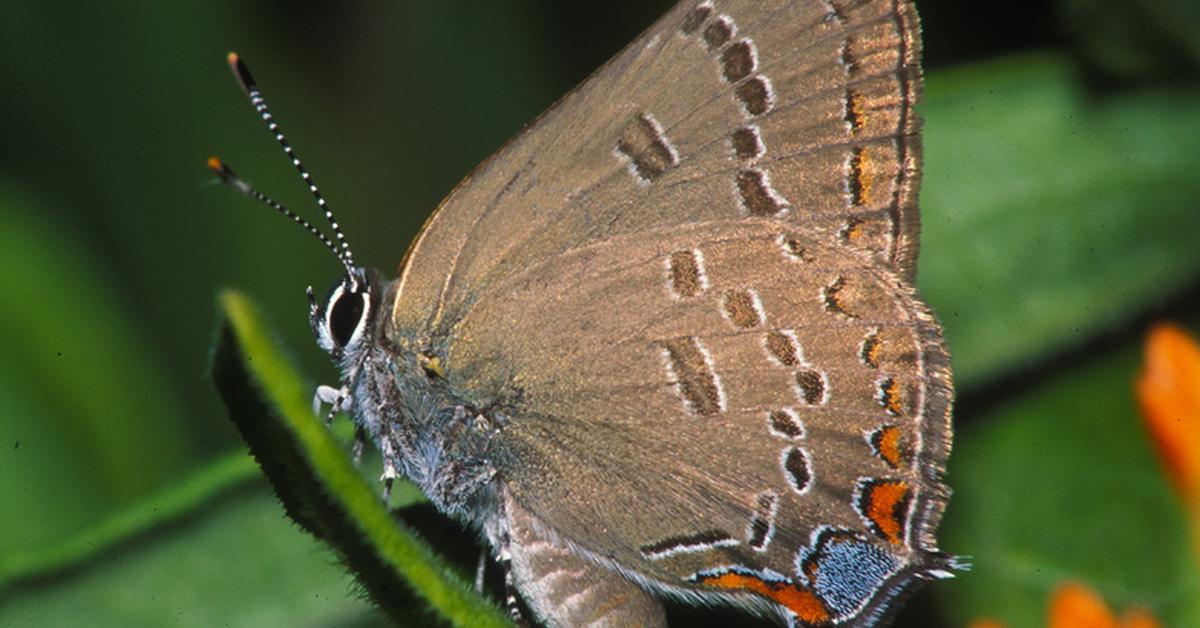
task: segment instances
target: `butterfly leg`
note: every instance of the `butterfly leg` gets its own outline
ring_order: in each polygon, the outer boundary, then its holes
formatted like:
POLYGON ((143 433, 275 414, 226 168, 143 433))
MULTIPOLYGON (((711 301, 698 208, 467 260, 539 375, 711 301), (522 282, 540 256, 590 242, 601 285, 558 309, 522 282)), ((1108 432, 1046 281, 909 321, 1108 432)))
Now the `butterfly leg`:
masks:
POLYGON ((354 440, 352 447, 352 457, 354 465, 357 466, 360 464, 366 444, 367 438, 365 427, 356 424, 354 440))
POLYGON ((400 475, 395 464, 396 454, 392 439, 384 437, 379 440, 383 464, 383 471, 379 479, 383 484, 382 498, 386 506, 389 502, 394 479, 400 475))
POLYGON ((534 516, 509 499, 506 504, 508 529, 508 548, 500 553, 502 564, 506 553, 509 557, 511 581, 530 609, 543 624, 551 628, 574 626, 627 626, 666 627, 665 609, 657 599, 616 572, 596 564, 540 532, 546 528, 534 516))
POLYGON ((321 408, 323 404, 328 404, 331 406, 326 419, 327 424, 332 423, 334 415, 348 407, 350 401, 350 397, 348 388, 344 387, 340 389, 325 385, 321 385, 317 387, 312 403, 314 415, 321 416, 321 408))
POLYGON ((525 628, 529 625, 521 609, 511 565, 510 541, 507 533, 501 533, 497 555, 497 562, 502 570, 504 578, 504 591, 505 595, 504 606, 511 621, 520 628, 525 628))
POLYGON ((483 591, 487 556, 487 552, 486 548, 480 548, 480 555, 477 564, 474 585, 474 590, 477 594, 481 594, 483 591))

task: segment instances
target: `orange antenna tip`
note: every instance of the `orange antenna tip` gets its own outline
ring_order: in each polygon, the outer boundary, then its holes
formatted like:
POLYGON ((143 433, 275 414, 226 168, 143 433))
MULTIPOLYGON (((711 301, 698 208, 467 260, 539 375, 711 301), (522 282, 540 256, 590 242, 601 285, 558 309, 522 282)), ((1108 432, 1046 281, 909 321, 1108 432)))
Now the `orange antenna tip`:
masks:
POLYGON ((257 90, 256 84, 247 67, 238 54, 234 52, 227 53, 227 63, 241 86, 245 92, 249 93, 257 90))

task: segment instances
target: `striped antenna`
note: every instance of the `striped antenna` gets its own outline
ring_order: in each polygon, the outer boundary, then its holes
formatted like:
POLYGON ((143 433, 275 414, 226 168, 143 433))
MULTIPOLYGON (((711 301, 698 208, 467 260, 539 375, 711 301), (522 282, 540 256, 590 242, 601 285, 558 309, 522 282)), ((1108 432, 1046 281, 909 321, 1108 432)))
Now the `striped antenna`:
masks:
MULTIPOLYGON (((309 188, 334 232, 338 246, 330 247, 347 268, 352 271, 354 265, 352 253, 348 242, 326 201, 309 173, 300 160, 275 121, 255 81, 245 65, 236 53, 230 52, 227 56, 227 61, 239 83, 249 98, 252 105, 259 114, 309 188)), ((276 206, 312 231, 316 232, 310 224, 301 220, 292 213, 276 206)), ((322 236, 322 240, 328 243, 328 239, 322 236)), ((352 279, 355 273, 349 272, 352 279)))
POLYGON ((315 236, 336 256, 346 269, 349 277, 354 281, 355 277, 354 268, 348 256, 344 257, 340 254, 338 248, 328 237, 309 222, 270 197, 260 192, 247 182, 240 178, 226 165, 216 157, 210 157, 207 163, 208 167, 219 177, 222 183, 273 208, 280 213, 289 218, 315 236))

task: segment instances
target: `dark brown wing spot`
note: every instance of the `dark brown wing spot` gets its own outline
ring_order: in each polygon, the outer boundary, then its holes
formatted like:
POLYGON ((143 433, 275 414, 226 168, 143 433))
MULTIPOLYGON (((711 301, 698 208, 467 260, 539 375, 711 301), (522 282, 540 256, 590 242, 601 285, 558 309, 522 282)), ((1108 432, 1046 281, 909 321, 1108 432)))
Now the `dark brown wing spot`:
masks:
POLYGON ((779 242, 786 254, 795 259, 806 263, 810 263, 814 261, 814 256, 809 252, 800 239, 793 234, 781 234, 779 242))
POLYGON ((762 323, 761 316, 754 295, 748 290, 730 290, 725 293, 724 302, 724 311, 729 320, 736 326, 744 329, 756 327, 762 323))
POLYGON ((798 392, 801 400, 810 405, 816 405, 824 402, 826 394, 826 387, 824 378, 818 371, 807 369, 798 371, 795 373, 794 377, 798 392))
POLYGON ((843 43, 840 53, 840 62, 844 69, 848 77, 852 77, 861 70, 859 60, 853 49, 856 42, 851 38, 847 38, 843 43))
POLYGON ((772 524, 767 520, 756 516, 751 520, 750 529, 750 534, 748 540, 748 545, 757 551, 762 551, 765 547, 769 532, 772 524))
POLYGON ((809 489, 813 478, 810 461, 808 455, 804 449, 796 447, 791 447, 784 451, 782 462, 785 477, 789 484, 798 493, 803 494, 809 489))
POLYGON ((756 498, 755 513, 749 526, 748 535, 748 545, 753 549, 760 552, 765 551, 772 535, 778 498, 775 493, 769 491, 759 494, 756 498))
POLYGON ((710 416, 722 410, 722 397, 718 380, 706 360, 704 352, 698 340, 692 337, 663 341, 670 368, 686 406, 695 413, 704 416, 710 416))
POLYGON ((731 140, 736 158, 743 160, 749 160, 757 158, 763 154, 764 149, 758 129, 751 126, 736 129, 731 136, 731 140))
POLYGON ((844 7, 839 5, 845 4, 845 0, 830 0, 827 4, 829 10, 828 19, 835 21, 839 24, 844 24, 847 22, 847 18, 844 7))
POLYGON ((843 292, 846 286, 846 279, 842 276, 838 276, 822 290, 822 298, 826 310, 830 312, 835 313, 851 318, 858 318, 855 314, 847 310, 843 301, 843 292))
POLYGON ((779 330, 770 330, 765 337, 765 344, 768 351, 779 363, 785 366, 798 366, 800 362, 799 350, 793 338, 789 334, 779 330))
POLYGON ((673 252, 670 258, 670 278, 673 291, 680 297, 693 297, 701 293, 704 289, 704 282, 700 263, 694 251, 686 250, 673 252))
POLYGON ((737 544, 736 540, 724 531, 714 529, 692 535, 671 537, 640 547, 640 552, 648 559, 660 559, 677 553, 702 551, 716 547, 737 544))
POLYGON ((749 76, 756 69, 756 61, 752 43, 747 40, 740 40, 727 47, 721 55, 722 70, 725 80, 730 83, 735 83, 749 76))
POLYGON ((793 439, 804 438, 805 432, 803 424, 795 412, 789 409, 772 410, 768 415, 769 430, 776 435, 784 438, 793 439))
POLYGON ((681 31, 688 35, 692 34, 708 19, 712 12, 711 6, 701 4, 691 9, 686 15, 680 27, 681 31))
POLYGON ((765 172, 755 169, 744 169, 738 172, 736 181, 742 204, 750 216, 773 216, 786 209, 786 202, 770 187, 768 178, 765 172))
POLYGON ((727 16, 717 16, 705 29, 703 35, 704 39, 710 50, 716 50, 729 41, 733 34, 733 25, 727 16))
POLYGON ((651 115, 643 112, 635 117, 625 129, 617 142, 617 151, 629 159, 638 177, 647 182, 655 180, 678 162, 678 157, 661 128, 651 115))
POLYGON ((735 89, 735 93, 747 113, 754 116, 762 115, 770 109, 772 102, 772 94, 766 79, 761 76, 755 76, 742 83, 735 89))

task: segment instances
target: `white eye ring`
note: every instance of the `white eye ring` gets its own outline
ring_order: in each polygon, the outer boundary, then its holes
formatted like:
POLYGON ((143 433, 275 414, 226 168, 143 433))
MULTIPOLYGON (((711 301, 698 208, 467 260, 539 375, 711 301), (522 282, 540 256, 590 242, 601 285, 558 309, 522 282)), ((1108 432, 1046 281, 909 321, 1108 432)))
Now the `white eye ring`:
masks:
POLYGON ((352 298, 355 293, 348 291, 345 281, 337 285, 325 303, 322 322, 318 330, 317 344, 327 352, 340 351, 344 352, 353 351, 361 341, 368 320, 371 314, 370 310, 371 306, 369 294, 369 289, 357 294, 362 300, 362 308, 351 333, 344 343, 339 343, 334 332, 334 312, 341 300, 348 295, 352 298))

